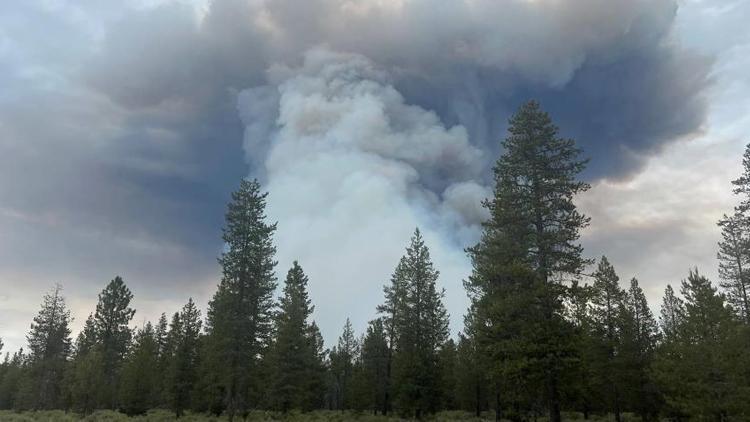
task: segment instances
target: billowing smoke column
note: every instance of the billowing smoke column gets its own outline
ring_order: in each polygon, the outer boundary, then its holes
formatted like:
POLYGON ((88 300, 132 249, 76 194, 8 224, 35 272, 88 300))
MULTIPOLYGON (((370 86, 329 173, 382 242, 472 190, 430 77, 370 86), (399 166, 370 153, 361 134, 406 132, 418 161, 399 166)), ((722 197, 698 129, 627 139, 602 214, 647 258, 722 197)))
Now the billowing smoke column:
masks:
MULTIPOLYGON (((356 312, 355 323, 361 327, 381 300, 380 286, 386 283, 412 231, 418 226, 423 230, 447 290, 455 330, 467 303, 460 282, 471 270, 463 248, 476 241, 486 212, 480 202, 490 194, 490 166, 496 158, 508 115, 516 106, 531 97, 540 99, 563 128, 563 134, 575 136, 596 162, 589 177, 620 177, 636 170, 643 156, 700 126, 704 105, 696 93, 705 83, 706 63, 669 44, 668 31, 675 9, 671 1, 599 2, 455 0, 437 3, 423 0, 379 1, 321 0, 301 3, 283 1, 259 2, 247 10, 252 20, 268 64, 264 84, 241 91, 237 105, 245 128, 244 147, 254 176, 261 178, 269 192, 269 215, 280 222, 277 239, 282 266, 298 258, 323 291, 355 299, 370 312, 356 312), (682 109, 664 121, 656 118, 667 106, 682 109)), ((327 308, 318 312, 324 327, 338 327, 351 309, 350 300, 324 300, 327 308)))
MULTIPOLYGON (((459 282, 468 272, 462 246, 476 239, 484 213, 480 201, 489 195, 487 190, 475 181, 483 170, 481 151, 470 144, 466 130, 462 126, 445 127, 435 113, 406 103, 402 95, 388 83, 388 76, 363 56, 315 49, 306 54, 303 65, 298 68, 275 68, 269 74, 272 84, 243 91, 239 97, 239 110, 248 127, 244 145, 248 152, 266 151, 265 160, 256 166, 269 192, 269 215, 280 222, 276 238, 282 264, 298 258, 311 276, 344 298, 352 297, 372 310, 381 299, 376 293, 387 280, 413 230, 418 226, 424 231, 436 261, 440 263, 445 278, 450 281, 452 309, 459 309, 464 301, 459 282)), ((325 326, 338 325, 352 303, 343 300, 329 302, 323 316, 325 326)))
MULTIPOLYGON (((131 120, 141 136, 134 137, 134 151, 154 149, 148 134, 171 133, 195 152, 195 167, 208 174, 221 174, 228 141, 244 129, 244 148, 251 176, 259 177, 269 191, 269 216, 279 222, 280 274, 296 258, 311 275, 313 299, 322 304, 317 315, 330 341, 349 311, 360 329, 372 314, 381 290, 416 225, 422 228, 440 270, 456 330, 465 304, 461 282, 470 268, 462 248, 475 242, 484 213, 479 201, 490 193, 492 167, 511 112, 530 98, 538 99, 560 127, 563 135, 575 138, 592 160, 586 178, 624 178, 637 172, 644 160, 667 144, 700 131, 706 112, 704 94, 710 62, 681 50, 670 35, 677 7, 675 0, 228 0, 214 2, 198 17, 186 5, 172 4, 136 13, 109 32, 99 54, 87 66, 86 77, 89 85, 135 116, 131 120), (362 308, 352 312, 347 295, 354 296, 362 308), (232 126, 238 109, 242 127, 232 126)), ((211 183, 232 184, 221 178, 211 183)), ((143 183, 148 189, 159 184, 143 183)))

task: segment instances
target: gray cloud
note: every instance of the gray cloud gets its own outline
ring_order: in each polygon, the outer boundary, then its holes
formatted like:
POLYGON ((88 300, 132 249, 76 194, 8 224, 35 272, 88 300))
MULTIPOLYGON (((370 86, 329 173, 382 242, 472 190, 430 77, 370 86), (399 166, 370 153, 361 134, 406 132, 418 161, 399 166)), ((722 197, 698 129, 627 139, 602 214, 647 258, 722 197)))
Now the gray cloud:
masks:
POLYGON ((344 312, 351 312, 348 300, 325 301, 332 291, 362 295, 370 300, 355 319, 369 318, 381 287, 414 226, 424 226, 446 285, 456 328, 465 304, 460 282, 469 269, 462 248, 475 240, 484 212, 476 203, 488 193, 489 176, 509 114, 526 99, 539 98, 567 136, 575 137, 593 160, 587 177, 615 179, 634 175, 647 159, 671 143, 703 129, 710 61, 680 49, 672 31, 676 7, 674 0, 548 2, 544 1, 451 1, 229 0, 212 2, 203 12, 186 3, 168 2, 150 8, 124 4, 23 2, 0 17, 0 79, 5 95, 0 100, 0 248, 4 253, 0 283, 6 287, 18 279, 35 280, 34 295, 62 274, 71 294, 94 294, 104 282, 120 271, 152 301, 165 300, 176 286, 206 296, 206 280, 218 274, 214 258, 221 247, 219 235, 224 204, 241 175, 257 174, 271 191, 271 212, 280 222, 279 242, 282 264, 297 256, 323 287, 316 298, 332 307, 322 318, 328 340, 334 336, 344 312), (368 275, 362 279, 352 268, 332 270, 339 247, 368 275), (350 234, 335 227, 362 226, 350 234), (48 265, 31 270, 41 258, 48 265))

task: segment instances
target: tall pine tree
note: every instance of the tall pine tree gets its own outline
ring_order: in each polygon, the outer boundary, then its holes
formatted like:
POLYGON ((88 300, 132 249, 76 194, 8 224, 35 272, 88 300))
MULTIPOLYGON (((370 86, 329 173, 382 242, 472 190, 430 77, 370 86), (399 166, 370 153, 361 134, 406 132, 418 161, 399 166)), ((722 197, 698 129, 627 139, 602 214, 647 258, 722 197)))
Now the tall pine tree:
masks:
POLYGON ((129 307, 133 296, 121 277, 117 276, 111 281, 99 295, 99 299, 93 319, 96 335, 96 341, 100 347, 103 374, 105 382, 101 392, 102 401, 100 405, 112 409, 117 408, 118 387, 120 382, 120 372, 123 361, 131 341, 132 333, 128 325, 135 314, 135 310, 129 307))
POLYGON ((341 335, 338 340, 338 344, 331 349, 329 356, 329 368, 330 372, 329 389, 329 400, 335 409, 348 409, 353 407, 351 391, 352 380, 354 369, 355 361, 359 353, 359 344, 356 338, 350 319, 347 318, 341 335))
POLYGON ((314 308, 311 303, 307 290, 308 278, 299 264, 295 261, 287 274, 283 294, 280 303, 280 310, 276 318, 275 336, 270 355, 272 366, 272 374, 270 388, 271 406, 285 412, 293 409, 310 410, 318 407, 322 404, 323 378, 323 363, 320 359, 317 343, 317 328, 309 320, 314 308))
POLYGON ((598 353, 594 362, 596 366, 595 375, 601 389, 608 392, 606 399, 608 410, 613 412, 617 422, 621 421, 622 391, 622 376, 619 366, 619 359, 621 344, 621 326, 625 301, 625 293, 619 285, 619 279, 614 268, 603 255, 594 274, 594 282, 592 288, 592 314, 593 330, 596 336, 598 353))
POLYGON ((651 376, 651 368, 658 339, 658 325, 650 309, 645 295, 636 278, 632 278, 626 297, 621 326, 621 358, 624 384, 626 388, 624 392, 624 399, 630 409, 635 410, 645 421, 657 417, 659 403, 657 391, 651 376))
POLYGON ((225 251, 219 259, 223 275, 217 291, 209 304, 206 324, 207 338, 207 366, 212 371, 215 382, 203 394, 220 395, 231 419, 238 413, 244 413, 250 408, 258 405, 263 385, 260 379, 260 357, 266 353, 272 329, 274 300, 272 296, 276 286, 276 278, 274 274, 276 248, 272 245, 272 237, 277 224, 267 224, 265 212, 267 193, 262 193, 259 182, 243 180, 238 190, 234 192, 226 214, 226 222, 223 232, 225 251))
POLYGON ((169 356, 166 371, 166 377, 169 407, 174 411, 177 417, 182 416, 185 409, 191 407, 191 396, 198 378, 199 345, 202 322, 200 313, 191 297, 179 313, 175 315, 166 342, 166 346, 169 356))
POLYGON ((52 291, 44 296, 42 308, 32 324, 27 338, 29 345, 29 370, 28 381, 30 382, 31 406, 38 409, 48 409, 59 408, 61 404, 62 388, 65 367, 72 350, 69 325, 71 321, 70 312, 67 308, 61 292, 61 286, 57 284, 52 291))
POLYGON ((396 351, 393 364, 394 374, 394 382, 397 386, 397 403, 402 413, 412 414, 419 419, 424 413, 434 413, 439 406, 440 390, 439 353, 448 337, 448 314, 442 302, 444 291, 438 289, 436 284, 439 274, 431 262, 430 255, 418 228, 412 237, 405 254, 401 259, 394 277, 401 278, 395 285, 403 285, 403 298, 399 300, 403 308, 395 322, 396 340, 396 351))
POLYGON ((148 410, 158 405, 158 394, 160 383, 158 368, 159 363, 158 344, 152 324, 148 322, 136 332, 132 346, 129 351, 122 370, 122 379, 120 391, 122 408, 125 413, 130 415, 143 414, 148 410))
POLYGON ((717 256, 719 263, 719 275, 722 280, 721 286, 727 291, 728 299, 740 319, 746 324, 750 324, 750 223, 748 217, 736 211, 731 217, 724 215, 718 224, 721 228, 721 239, 718 244, 719 248, 717 256))
MULTIPOLYGON (((564 301, 567 295, 564 281, 576 278, 588 261, 582 257, 582 248, 578 242, 580 230, 587 226, 589 219, 580 213, 573 202, 575 195, 588 189, 589 185, 576 179, 587 161, 579 159, 580 151, 573 140, 560 138, 548 114, 542 111, 538 103, 532 101, 523 105, 510 120, 509 135, 502 143, 504 152, 494 167, 495 181, 494 197, 484 203, 491 213, 490 221, 485 222, 481 242, 469 251, 475 269, 466 286, 477 305, 477 320, 492 327, 498 326, 500 321, 493 321, 496 316, 505 320, 517 311, 526 312, 522 307, 534 302, 536 310, 515 318, 520 326, 502 335, 487 338, 488 342, 498 341, 499 356, 509 342, 530 337, 518 335, 520 331, 534 333, 533 348, 525 353, 531 360, 530 366, 542 379, 550 420, 560 422, 561 394, 561 377, 568 368, 569 356, 575 352, 571 339, 573 329, 565 317, 564 301), (529 298, 514 306, 512 301, 503 302, 504 292, 522 289, 518 296, 529 298), (505 310, 497 312, 496 304, 505 310)), ((494 365, 505 366, 496 357, 494 365)))

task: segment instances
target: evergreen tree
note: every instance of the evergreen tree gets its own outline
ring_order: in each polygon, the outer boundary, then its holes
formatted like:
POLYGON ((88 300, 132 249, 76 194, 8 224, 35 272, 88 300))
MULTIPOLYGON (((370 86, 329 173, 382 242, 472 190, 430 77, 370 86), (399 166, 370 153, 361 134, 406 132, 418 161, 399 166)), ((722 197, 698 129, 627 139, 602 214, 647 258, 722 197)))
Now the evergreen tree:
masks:
POLYGON ((388 378, 389 347, 384 324, 382 318, 378 318, 369 322, 366 334, 363 339, 360 352, 361 356, 365 396, 366 396, 365 407, 369 407, 375 413, 379 411, 384 414, 386 413, 386 393, 388 378))
POLYGON ((393 361, 398 337, 397 325, 402 316, 405 312, 406 282, 407 279, 405 275, 406 269, 405 264, 402 259, 398 264, 391 278, 389 285, 384 286, 385 302, 377 307, 377 311, 381 314, 385 333, 388 345, 388 353, 386 365, 386 378, 383 405, 382 411, 383 415, 387 415, 391 408, 394 387, 392 378, 393 372, 393 361))
POLYGON ((593 318, 592 305, 593 287, 587 284, 581 285, 575 279, 570 287, 569 311, 571 320, 575 328, 577 353, 579 361, 574 372, 568 382, 573 386, 572 393, 573 399, 571 403, 583 413, 584 419, 588 419, 591 411, 603 409, 602 403, 604 399, 596 380, 596 361, 599 356, 598 350, 599 342, 594 329, 595 324, 593 318))
POLYGON ((457 345, 453 339, 448 339, 440 350, 438 358, 439 377, 440 407, 438 410, 453 410, 457 409, 457 404, 455 399, 456 387, 456 373, 457 351, 457 345))
POLYGON ((609 410, 613 412, 617 422, 621 420, 622 381, 619 365, 619 357, 621 345, 620 330, 625 303, 625 293, 619 285, 619 278, 614 269, 605 256, 602 256, 594 276, 594 282, 592 288, 592 316, 593 330, 598 340, 598 355, 596 361, 592 362, 597 366, 594 372, 601 388, 605 391, 610 391, 606 398, 609 410))
POLYGON ((651 368, 658 339, 658 326, 648 305, 646 297, 637 280, 633 278, 627 293, 621 331, 621 348, 624 378, 624 383, 626 387, 626 403, 641 416, 643 420, 648 420, 657 416, 658 408, 658 396, 650 375, 651 368))
POLYGON ((718 224, 721 228, 721 239, 718 245, 719 249, 717 256, 719 263, 719 275, 723 281, 720 286, 727 290, 727 298, 734 308, 739 318, 746 324, 750 324, 750 276, 748 272, 750 265, 750 218, 736 211, 731 217, 724 215, 718 224))
POLYGON ((742 164, 743 171, 740 177, 731 182, 734 186, 733 193, 740 196, 740 203, 737 208, 738 213, 745 215, 750 209, 750 143, 746 147, 743 155, 742 164))
POLYGON ((209 386, 205 394, 222 396, 231 421, 236 413, 245 413, 251 406, 259 401, 262 383, 259 379, 261 356, 266 353, 271 334, 274 302, 272 296, 276 286, 274 254, 276 250, 272 243, 272 237, 277 224, 266 224, 265 210, 267 193, 261 193, 259 182, 242 180, 239 190, 234 192, 226 214, 226 224, 223 230, 225 251, 219 259, 223 275, 217 291, 209 304, 206 324, 207 338, 207 367, 214 371, 216 384, 209 386))
POLYGON ((190 297, 179 314, 175 313, 165 344, 166 351, 169 355, 166 377, 170 408, 174 411, 177 417, 182 416, 185 409, 189 408, 191 404, 191 394, 195 386, 198 375, 199 347, 200 334, 202 325, 200 312, 190 297))
POLYGON ((487 409, 487 397, 488 393, 487 389, 488 381, 482 354, 473 335, 467 336, 460 332, 457 350, 456 375, 456 398, 458 406, 462 409, 473 412, 478 419, 483 411, 487 409))
POLYGON ((103 365, 102 369, 105 379, 105 383, 102 387, 102 405, 112 409, 117 408, 117 387, 120 381, 120 369, 131 340, 132 332, 128 325, 136 311, 129 306, 133 296, 121 277, 117 276, 111 281, 99 295, 99 299, 93 319, 96 333, 96 340, 99 346, 103 365))
POLYGON ((143 414, 158 404, 158 391, 160 384, 158 369, 159 364, 158 357, 158 344, 152 324, 149 322, 136 333, 132 347, 128 354, 122 369, 122 384, 120 389, 122 408, 127 415, 143 414))
POLYGON ((439 353, 448 337, 448 315, 442 302, 444 291, 437 289, 436 282, 440 273, 433 267, 430 255, 419 230, 417 228, 394 276, 404 278, 396 284, 403 285, 403 298, 399 300, 404 308, 395 321, 396 341, 396 352, 393 363, 394 384, 398 385, 397 398, 398 406, 403 413, 410 413, 419 418, 425 413, 435 412, 439 406, 439 376, 438 359, 439 353))
POLYGON ((154 336, 158 347, 158 370, 160 387, 158 394, 158 399, 159 407, 167 407, 169 400, 168 387, 169 387, 167 378, 168 372, 168 367, 171 356, 167 349, 167 340, 169 327, 167 318, 165 313, 161 313, 155 328, 154 336))
POLYGON ((71 318, 62 295, 60 285, 56 285, 52 291, 44 296, 42 308, 31 325, 31 329, 27 337, 29 345, 29 353, 28 357, 29 371, 27 380, 30 384, 30 407, 38 409, 48 409, 59 408, 61 404, 62 386, 65 367, 71 352, 71 332, 69 325, 71 318))
POLYGON ((702 276, 695 270, 691 270, 687 279, 682 282, 681 292, 684 299, 684 316, 675 332, 660 348, 655 368, 657 379, 665 396, 669 414, 696 419, 726 420, 729 415, 745 414, 749 411, 746 397, 750 392, 744 373, 738 366, 738 357, 745 353, 744 348, 737 350, 737 344, 733 340, 737 334, 737 325, 730 309, 725 305, 724 298, 706 277, 702 276))
POLYGON ((551 422, 559 422, 561 401, 560 378, 567 371, 576 345, 571 344, 573 328, 565 317, 564 301, 567 294, 563 282, 577 276, 588 261, 582 258, 582 248, 578 243, 579 231, 588 224, 589 219, 577 211, 573 198, 590 187, 576 178, 587 162, 578 158, 580 153, 573 140, 558 138, 558 130, 535 101, 522 106, 510 120, 509 135, 502 144, 504 152, 494 168, 495 180, 494 197, 484 203, 491 213, 491 219, 485 223, 481 242, 469 251, 475 269, 466 284, 477 309, 477 320, 502 335, 485 336, 489 343, 497 342, 495 349, 493 366, 518 368, 519 364, 527 367, 527 381, 541 375, 551 422), (504 351, 517 341, 526 342, 513 356, 527 356, 527 360, 507 355, 504 351), (502 334, 496 317, 505 321, 518 320, 515 326, 502 334), (514 292, 520 300, 517 305, 505 298, 507 292, 514 292))
POLYGON ((103 363, 101 347, 97 342, 97 329, 93 314, 89 316, 77 338, 72 363, 66 378, 67 391, 72 408, 84 414, 88 414, 98 407, 101 400, 101 396, 106 381, 103 374, 103 363))
POLYGON ((341 335, 338 340, 338 344, 331 351, 329 357, 332 382, 330 396, 335 409, 347 409, 352 408, 352 400, 350 396, 350 386, 352 382, 355 360, 359 352, 359 345, 355 335, 349 318, 347 318, 341 335))
POLYGON ((10 357, 7 353, 3 365, 3 376, 0 380, 0 409, 10 409, 23 410, 18 402, 19 394, 26 370, 27 357, 24 353, 23 349, 20 349, 10 357))
POLYGON ((272 406, 285 412, 292 409, 310 410, 320 406, 322 399, 321 393, 323 366, 317 346, 316 334, 317 328, 308 321, 314 309, 309 298, 307 290, 308 278, 299 264, 295 260, 285 279, 284 295, 280 301, 280 311, 276 318, 275 336, 270 356, 272 360, 273 375, 270 394, 272 406))
POLYGON ((660 312, 659 324, 662 335, 666 341, 674 339, 678 335, 679 329, 683 322, 685 310, 683 301, 675 295, 674 289, 668 284, 666 288, 660 312))

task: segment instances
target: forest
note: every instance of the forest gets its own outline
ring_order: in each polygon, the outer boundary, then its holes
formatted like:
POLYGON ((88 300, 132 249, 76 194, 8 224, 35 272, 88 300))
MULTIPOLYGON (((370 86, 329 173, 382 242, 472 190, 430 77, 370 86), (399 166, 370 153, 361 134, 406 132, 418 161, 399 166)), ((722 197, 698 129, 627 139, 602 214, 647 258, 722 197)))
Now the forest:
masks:
POLYGON ((118 420, 129 416, 141 420, 388 420, 392 419, 549 421, 576 420, 750 421, 750 145, 743 155, 743 172, 731 184, 738 204, 717 222, 722 235, 716 251, 720 280, 711 281, 696 268, 686 269, 685 279, 666 286, 657 316, 637 280, 621 280, 606 256, 590 259, 579 242, 581 233, 591 222, 575 205, 576 196, 591 187, 580 177, 588 162, 574 140, 561 137, 557 127, 536 101, 523 104, 512 117, 494 169, 494 192, 483 204, 490 213, 478 243, 466 250, 474 269, 463 282, 470 302, 462 332, 450 335, 443 291, 438 285, 439 271, 431 260, 429 246, 417 228, 383 288, 383 298, 365 332, 357 333, 347 319, 336 344, 327 347, 313 317, 314 307, 308 292, 316 283, 305 275, 304 262, 294 262, 283 280, 276 280, 274 233, 278 223, 267 221, 266 194, 257 180, 242 180, 227 207, 222 238, 226 247, 218 260, 222 276, 204 315, 192 298, 180 309, 133 329, 133 295, 122 276, 115 276, 98 294, 98 303, 75 338, 70 327, 72 317, 59 284, 46 293, 27 333, 28 348, 6 352, 0 367, 0 420, 118 420))

